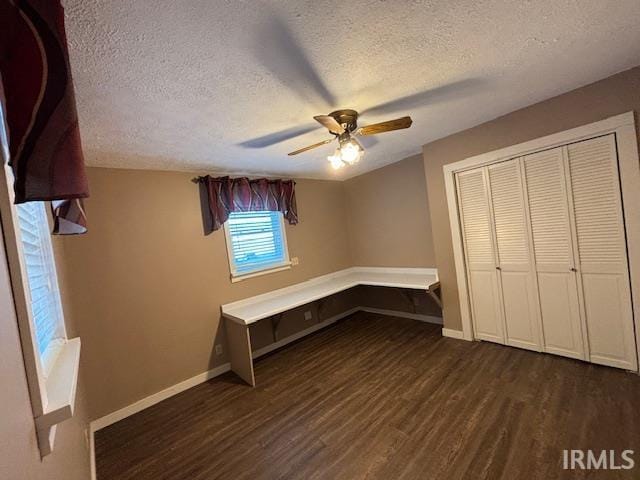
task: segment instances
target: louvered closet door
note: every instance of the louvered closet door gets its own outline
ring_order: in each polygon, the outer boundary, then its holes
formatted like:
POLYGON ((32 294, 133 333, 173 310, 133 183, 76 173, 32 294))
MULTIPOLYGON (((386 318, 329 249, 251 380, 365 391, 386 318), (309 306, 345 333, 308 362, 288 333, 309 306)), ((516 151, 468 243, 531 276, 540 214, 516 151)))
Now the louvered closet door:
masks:
POLYGON ((498 283, 487 188, 484 168, 456 174, 457 181, 460 218, 463 235, 473 322, 476 338, 500 343, 504 343, 500 299, 498 283))
POLYGON ((582 284, 585 318, 587 327, 590 358, 591 362, 635 370, 637 363, 636 356, 624 227, 618 173, 615 138, 611 135, 569 145, 567 149, 575 224, 575 235, 579 260, 578 269, 582 284))
POLYGON ((581 359, 585 357, 578 297, 577 280, 573 260, 572 238, 564 171, 563 148, 557 148, 526 156, 523 159, 533 244, 545 350, 552 353, 581 359))
POLYGON ((508 345, 540 351, 541 343, 538 325, 538 300, 535 276, 529 243, 528 222, 525 209, 522 185, 520 159, 516 159, 488 166, 489 184, 499 268, 499 278, 502 296, 505 325, 505 340, 508 345))

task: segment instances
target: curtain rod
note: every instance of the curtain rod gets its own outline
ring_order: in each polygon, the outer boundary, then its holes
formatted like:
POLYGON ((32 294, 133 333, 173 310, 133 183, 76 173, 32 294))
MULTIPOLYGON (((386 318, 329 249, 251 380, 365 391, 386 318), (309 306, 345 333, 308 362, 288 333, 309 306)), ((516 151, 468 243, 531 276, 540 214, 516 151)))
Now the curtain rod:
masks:
MULTIPOLYGON (((291 179, 265 178, 267 177, 258 177, 253 179, 260 179, 264 178, 269 181, 275 181, 279 180, 284 181, 293 181, 294 184, 296 184, 295 180, 291 179)), ((196 177, 193 177, 190 181, 195 184, 199 184, 202 179, 206 177, 207 176, 200 176, 196 177)), ((229 178, 233 179, 240 178, 250 178, 245 176, 241 177, 236 177, 234 178, 229 176, 229 178)))

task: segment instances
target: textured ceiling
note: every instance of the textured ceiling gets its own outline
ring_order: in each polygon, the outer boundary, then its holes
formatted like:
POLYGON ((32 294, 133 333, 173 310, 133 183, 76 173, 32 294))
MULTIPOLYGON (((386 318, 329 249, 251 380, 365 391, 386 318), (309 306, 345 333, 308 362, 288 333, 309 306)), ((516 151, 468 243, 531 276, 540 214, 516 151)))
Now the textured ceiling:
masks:
POLYGON ((87 163, 101 166, 278 175, 317 178, 347 178, 418 153, 424 143, 640 64, 640 0, 430 0, 275 1, 209 0, 66 0, 67 32, 87 163), (326 130, 314 127, 312 117, 337 108, 353 108, 363 112, 360 125, 410 114, 415 121, 411 129, 367 138, 365 158, 356 166, 332 172, 325 158, 333 149, 329 145, 292 158, 285 153, 328 137, 326 130), (261 149, 262 137, 279 132, 288 137, 300 126, 307 134, 261 149))

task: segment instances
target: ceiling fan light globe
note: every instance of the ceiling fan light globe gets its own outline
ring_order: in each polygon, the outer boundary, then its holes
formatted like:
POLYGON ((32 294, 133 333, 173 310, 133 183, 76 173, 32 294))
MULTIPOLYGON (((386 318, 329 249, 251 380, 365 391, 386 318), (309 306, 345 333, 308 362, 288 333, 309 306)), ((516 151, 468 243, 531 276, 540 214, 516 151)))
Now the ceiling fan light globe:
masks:
POLYGON ((339 159, 337 160, 333 160, 330 162, 332 167, 334 170, 338 170, 342 168, 345 164, 339 159))
POLYGON ((359 160, 360 152, 357 146, 352 143, 347 143, 340 147, 340 158, 346 163, 351 164, 355 163, 359 160))
POLYGON ((328 156, 328 160, 334 170, 338 170, 344 166, 344 164, 338 152, 337 152, 333 155, 328 156))

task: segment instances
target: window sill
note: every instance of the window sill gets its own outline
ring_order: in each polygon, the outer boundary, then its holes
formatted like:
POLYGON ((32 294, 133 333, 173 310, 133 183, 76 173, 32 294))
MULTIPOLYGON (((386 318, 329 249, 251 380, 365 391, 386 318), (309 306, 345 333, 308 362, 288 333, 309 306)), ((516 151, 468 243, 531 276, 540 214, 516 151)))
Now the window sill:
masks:
POLYGON ((67 341, 61 346, 46 380, 46 406, 42 416, 36 417, 35 422, 38 435, 38 440, 41 456, 48 455, 53 449, 56 428, 57 424, 73 416, 78 376, 81 341, 78 337, 67 341))
POLYGON ((291 263, 290 261, 264 270, 243 274, 231 274, 231 282, 234 283, 242 281, 246 279, 252 278, 264 275, 281 271, 287 270, 291 268, 291 263))

